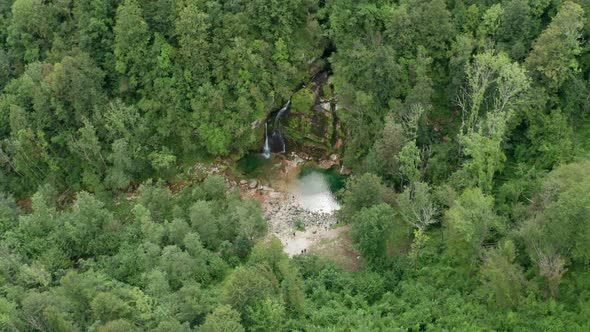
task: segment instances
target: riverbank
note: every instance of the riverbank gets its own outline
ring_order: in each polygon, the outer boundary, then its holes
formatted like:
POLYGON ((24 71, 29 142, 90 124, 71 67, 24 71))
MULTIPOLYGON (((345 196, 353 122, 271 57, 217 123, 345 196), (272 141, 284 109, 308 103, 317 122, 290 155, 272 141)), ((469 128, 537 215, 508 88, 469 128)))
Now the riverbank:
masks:
POLYGON ((305 165, 309 162, 308 158, 292 153, 273 162, 260 164, 261 170, 250 169, 251 174, 263 174, 262 179, 242 180, 239 185, 243 196, 260 201, 268 224, 268 236, 276 236, 283 243, 285 252, 290 256, 306 253, 314 246, 326 239, 332 238, 339 233, 332 229, 337 223, 336 212, 340 207, 330 188, 329 180, 319 171, 305 169, 305 165), (300 177, 302 169, 306 172, 300 177))

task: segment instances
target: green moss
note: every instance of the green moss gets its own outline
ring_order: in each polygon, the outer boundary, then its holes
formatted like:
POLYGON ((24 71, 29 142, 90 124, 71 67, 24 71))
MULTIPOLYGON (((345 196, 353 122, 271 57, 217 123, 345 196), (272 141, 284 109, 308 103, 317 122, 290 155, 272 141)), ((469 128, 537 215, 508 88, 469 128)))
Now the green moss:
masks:
POLYGON ((315 95, 309 89, 305 88, 298 91, 292 98, 291 111, 295 113, 299 113, 311 115, 313 107, 315 103, 315 95))

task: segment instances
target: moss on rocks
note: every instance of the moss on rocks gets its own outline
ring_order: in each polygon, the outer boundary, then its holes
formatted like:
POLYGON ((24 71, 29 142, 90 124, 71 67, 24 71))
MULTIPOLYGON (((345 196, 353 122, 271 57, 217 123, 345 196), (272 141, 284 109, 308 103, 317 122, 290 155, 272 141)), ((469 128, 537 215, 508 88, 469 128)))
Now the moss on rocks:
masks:
POLYGON ((303 88, 293 95, 292 99, 291 108, 291 112, 303 114, 308 115, 312 114, 313 107, 315 104, 316 97, 312 91, 307 88, 303 88))

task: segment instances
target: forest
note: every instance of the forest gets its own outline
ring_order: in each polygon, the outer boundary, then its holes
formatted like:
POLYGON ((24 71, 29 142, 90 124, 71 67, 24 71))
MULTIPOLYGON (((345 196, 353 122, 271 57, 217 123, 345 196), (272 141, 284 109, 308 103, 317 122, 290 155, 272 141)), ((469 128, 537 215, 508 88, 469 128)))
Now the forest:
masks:
MULTIPOLYGON (((243 331, 590 331, 590 0, 4 0, 0 2, 0 331, 182 332, 243 331), (351 175, 335 194, 342 208, 336 213, 339 225, 345 225, 361 266, 353 272, 342 268, 334 258, 310 252, 291 257, 283 251, 284 242, 271 235, 262 203, 247 196, 223 174, 197 171, 195 165, 211 167, 223 161, 231 171, 247 155, 261 152, 266 134, 264 122, 287 102, 303 115, 313 102, 310 84, 320 73, 326 73, 324 92, 333 102, 334 125, 327 149, 310 140, 304 121, 284 130, 291 140, 286 152, 308 151, 318 161, 336 153, 351 175)), ((272 160, 287 159, 287 154, 277 153, 272 160)))

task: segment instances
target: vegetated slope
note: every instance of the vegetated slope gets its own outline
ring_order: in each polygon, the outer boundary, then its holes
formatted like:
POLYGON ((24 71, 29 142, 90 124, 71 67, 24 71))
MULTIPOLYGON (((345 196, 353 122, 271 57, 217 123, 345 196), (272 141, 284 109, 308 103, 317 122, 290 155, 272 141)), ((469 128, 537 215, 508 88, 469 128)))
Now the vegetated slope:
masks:
POLYGON ((509 0, 503 2, 302 0, 295 1, 83 0, 61 1, 13 0, 0 3, 0 328, 9 331, 88 331, 399 330, 526 330, 585 331, 590 329, 590 235, 588 138, 588 3, 509 0), (343 163, 355 173, 341 193, 340 221, 350 224, 350 235, 365 264, 358 273, 342 272, 315 254, 287 259, 276 240, 261 242, 267 226, 256 203, 243 200, 218 177, 194 179, 179 195, 171 195, 165 182, 184 180, 182 172, 196 161, 219 157, 238 158, 261 141, 255 126, 281 105, 320 68, 328 71, 334 110, 345 137, 343 163), (23 212, 15 201, 32 196, 31 211, 23 212), (120 192, 138 190, 136 201, 120 201, 120 192))

